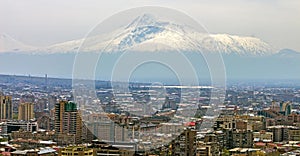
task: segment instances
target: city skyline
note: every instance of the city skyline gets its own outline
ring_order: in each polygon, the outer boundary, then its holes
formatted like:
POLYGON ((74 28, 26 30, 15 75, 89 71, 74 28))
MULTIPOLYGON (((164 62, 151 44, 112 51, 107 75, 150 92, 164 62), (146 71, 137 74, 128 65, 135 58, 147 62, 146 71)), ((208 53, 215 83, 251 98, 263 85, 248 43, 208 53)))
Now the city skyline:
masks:
POLYGON ((89 0, 42 1, 38 0, 19 1, 15 0, 0 0, 0 156, 68 156, 72 155, 85 156, 105 155, 110 156, 268 156, 289 156, 300 155, 300 47, 299 42, 300 28, 300 1, 294 0, 251 0, 198 0, 181 1, 177 0, 130 0, 126 1, 116 0, 107 1, 89 0))

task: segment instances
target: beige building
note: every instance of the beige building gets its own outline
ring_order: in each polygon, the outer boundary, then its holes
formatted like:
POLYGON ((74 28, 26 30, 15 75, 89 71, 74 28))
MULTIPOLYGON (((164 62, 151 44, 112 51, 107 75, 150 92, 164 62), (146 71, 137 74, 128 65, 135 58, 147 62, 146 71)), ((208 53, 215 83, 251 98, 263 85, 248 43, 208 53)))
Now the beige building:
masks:
POLYGON ((253 135, 254 141, 258 141, 271 142, 273 141, 273 133, 271 132, 267 132, 263 130, 259 132, 253 132, 253 135))
POLYGON ((199 156, 218 156, 220 155, 218 143, 216 142, 207 142, 197 141, 196 154, 194 155, 199 156))
POLYGON ((234 129, 236 128, 236 124, 235 117, 233 116, 224 116, 217 118, 217 122, 221 123, 220 124, 220 127, 223 129, 234 129))
POLYGON ((211 146, 200 146, 202 147, 197 147, 196 152, 196 156, 211 156, 211 146))
POLYGON ((21 120, 28 121, 35 118, 34 115, 34 104, 32 103, 20 103, 18 109, 18 120, 21 120))
POLYGON ((67 147, 59 149, 59 151, 58 155, 63 156, 93 156, 93 149, 85 148, 87 147, 75 146, 70 146, 68 147, 67 147))
POLYGON ((289 132, 289 140, 292 141, 300 141, 300 130, 298 129, 290 129, 289 132))

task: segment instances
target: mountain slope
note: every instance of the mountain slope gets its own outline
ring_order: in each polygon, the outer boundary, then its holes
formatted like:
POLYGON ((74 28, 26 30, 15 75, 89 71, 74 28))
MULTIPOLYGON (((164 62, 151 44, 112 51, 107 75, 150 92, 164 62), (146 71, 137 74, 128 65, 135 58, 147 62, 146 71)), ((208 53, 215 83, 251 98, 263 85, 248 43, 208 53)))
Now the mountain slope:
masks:
POLYGON ((216 49, 216 51, 218 51, 226 53, 235 53, 247 55, 248 54, 259 55, 263 55, 270 54, 274 53, 274 51, 269 44, 268 44, 260 39, 252 37, 243 37, 230 35, 224 34, 217 34, 213 35, 209 35, 213 38, 210 38, 215 41, 215 43, 219 49, 216 49))

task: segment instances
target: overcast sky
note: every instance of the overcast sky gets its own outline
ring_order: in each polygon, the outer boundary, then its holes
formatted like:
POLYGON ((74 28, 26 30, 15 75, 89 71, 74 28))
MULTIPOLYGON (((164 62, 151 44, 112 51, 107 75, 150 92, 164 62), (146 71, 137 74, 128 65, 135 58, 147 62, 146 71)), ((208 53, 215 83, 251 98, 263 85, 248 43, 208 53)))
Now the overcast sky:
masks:
POLYGON ((5 33, 25 43, 37 46, 42 46, 74 39, 82 38, 98 23, 116 13, 126 9, 143 6, 157 6, 173 8, 183 12, 187 14, 205 26, 210 33, 225 33, 246 36, 255 36, 269 43, 277 49, 284 48, 291 48, 300 51, 300 0, 202 0, 117 0, 22 0, 0 0, 0 33, 5 33))

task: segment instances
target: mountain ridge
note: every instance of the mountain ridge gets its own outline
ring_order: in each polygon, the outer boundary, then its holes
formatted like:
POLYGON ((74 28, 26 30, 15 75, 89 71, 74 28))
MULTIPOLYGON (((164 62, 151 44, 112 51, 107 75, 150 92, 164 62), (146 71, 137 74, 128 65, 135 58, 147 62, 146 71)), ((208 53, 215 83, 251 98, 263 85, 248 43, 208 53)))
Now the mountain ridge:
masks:
MULTIPOLYGON (((103 52, 110 52, 131 50, 140 51, 148 51, 153 52, 162 51, 170 51, 174 50, 179 51, 198 51, 205 52, 203 51, 226 53, 228 54, 233 53, 243 55, 271 55, 276 53, 272 46, 260 39, 253 37, 224 34, 211 34, 198 32, 186 25, 181 25, 167 21, 160 21, 148 14, 144 14, 135 18, 131 23, 120 28, 114 32, 109 32, 105 34, 89 36, 85 38, 74 40, 59 43, 40 48, 38 48, 27 46, 16 40, 10 40, 3 42, 9 45, 23 45, 18 47, 17 50, 11 50, 14 48, 6 48, 0 49, 0 52, 22 52, 36 54, 63 53, 70 53, 79 51, 82 52, 87 52, 103 50, 103 52)), ((0 44, 2 39, 0 38, 0 44)))

